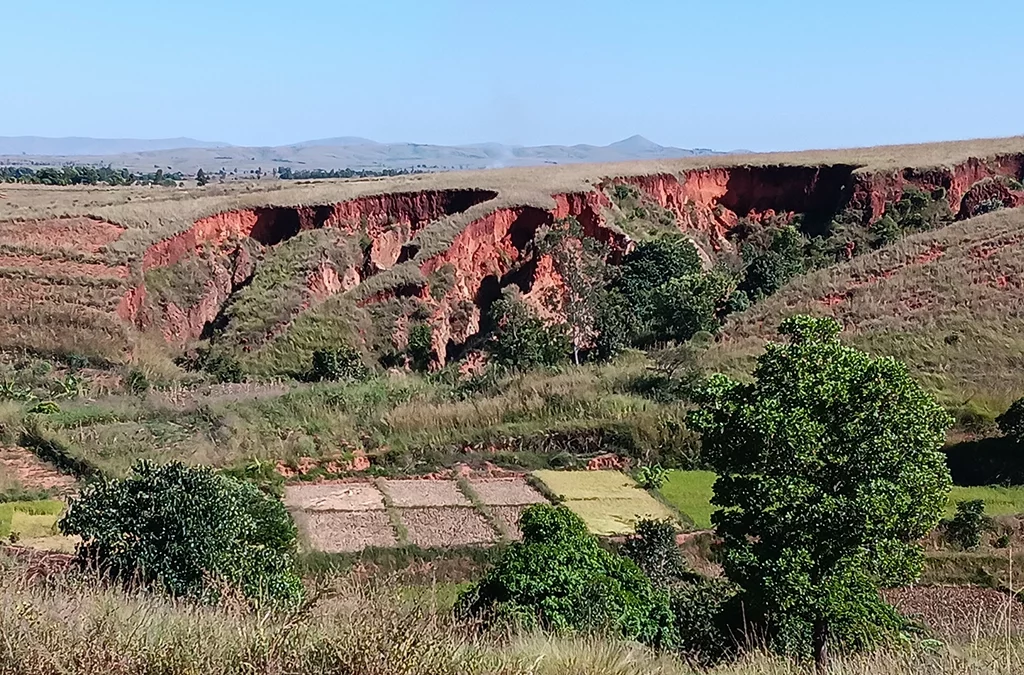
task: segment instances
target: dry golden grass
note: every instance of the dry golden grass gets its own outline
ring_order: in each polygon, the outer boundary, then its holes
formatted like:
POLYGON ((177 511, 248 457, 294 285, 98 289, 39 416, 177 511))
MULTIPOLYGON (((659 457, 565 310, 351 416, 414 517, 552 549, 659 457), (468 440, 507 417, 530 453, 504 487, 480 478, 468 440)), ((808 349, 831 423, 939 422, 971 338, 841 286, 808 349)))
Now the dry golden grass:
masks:
POLYGON ((932 232, 919 234, 877 252, 796 279, 767 300, 728 320, 721 340, 710 351, 711 362, 730 373, 748 372, 765 339, 773 338, 780 320, 797 312, 834 316, 845 325, 844 340, 876 354, 893 356, 908 363, 914 376, 950 407, 973 411, 991 419, 1024 393, 1024 374, 1020 356, 1024 351, 1024 209, 998 211, 932 232))
MULTIPOLYGON (((251 611, 240 605, 198 606, 144 593, 102 588, 71 578, 55 578, 43 583, 27 581, 24 569, 5 561, 0 588, 0 675, 53 675, 69 673, 208 675, 279 673, 374 675, 693 675, 697 672, 672 654, 662 654, 611 637, 562 635, 475 633, 454 621, 450 611, 452 591, 448 586, 402 587, 391 581, 336 578, 322 585, 317 602, 297 612, 251 611)), ((909 644, 904 648, 851 658, 837 657, 829 671, 832 675, 1010 675, 1024 671, 1024 645, 1018 635, 1005 635, 997 617, 979 617, 974 638, 964 642, 909 644)), ((712 675, 805 675, 807 666, 757 652, 709 671, 712 675)))
POLYGON ((376 179, 234 183, 187 189, 144 187, 117 188, 103 187, 59 187, 4 185, 5 200, 0 200, 0 220, 53 218, 70 215, 88 215, 113 222, 130 229, 115 248, 130 251, 182 229, 201 217, 236 209, 270 205, 287 206, 327 204, 372 194, 473 187, 498 191, 498 198, 464 215, 467 220, 502 206, 527 205, 551 208, 551 194, 588 190, 605 177, 681 172, 693 168, 728 166, 848 164, 867 172, 902 167, 926 168, 948 165, 970 158, 1024 152, 1024 136, 899 146, 879 146, 869 148, 718 156, 608 164, 583 164, 420 174, 376 179))

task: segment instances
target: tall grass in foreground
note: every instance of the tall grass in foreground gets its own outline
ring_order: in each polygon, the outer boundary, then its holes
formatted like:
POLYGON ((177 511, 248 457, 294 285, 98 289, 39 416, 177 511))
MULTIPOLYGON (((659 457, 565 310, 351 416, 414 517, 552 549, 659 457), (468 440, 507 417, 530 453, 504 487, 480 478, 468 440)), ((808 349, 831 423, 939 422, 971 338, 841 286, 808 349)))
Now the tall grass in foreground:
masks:
MULTIPOLYGON (((654 653, 638 645, 600 636, 515 635, 476 633, 454 622, 443 600, 421 592, 412 596, 394 584, 336 579, 314 603, 294 613, 253 612, 238 603, 206 608, 140 592, 127 592, 68 578, 30 583, 22 570, 8 567, 0 579, 0 675, 45 675, 61 673, 102 673, 112 675, 144 673, 214 675, 265 673, 345 673, 355 675, 489 673, 499 674, 576 675, 682 674, 695 672, 674 656, 654 653)), ((972 643, 883 653, 837 661, 831 672, 844 675, 1024 673, 1024 640, 998 636, 995 616, 991 627, 979 626, 978 638, 972 643)), ((754 654, 712 671, 718 675, 778 675, 807 672, 798 665, 762 654, 754 654)))

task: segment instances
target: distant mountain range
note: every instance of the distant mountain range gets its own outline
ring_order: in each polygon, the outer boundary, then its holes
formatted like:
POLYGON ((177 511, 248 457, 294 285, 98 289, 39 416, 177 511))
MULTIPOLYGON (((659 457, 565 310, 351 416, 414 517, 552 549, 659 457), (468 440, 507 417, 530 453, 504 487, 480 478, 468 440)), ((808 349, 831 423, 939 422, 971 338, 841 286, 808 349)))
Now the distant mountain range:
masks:
POLYGON ((727 154, 707 149, 685 149, 662 146, 638 135, 605 146, 583 145, 512 146, 495 143, 448 146, 410 143, 380 143, 360 137, 343 137, 315 140, 277 147, 244 147, 187 138, 147 140, 74 138, 0 137, 0 163, 42 166, 73 163, 111 166, 139 171, 151 171, 156 168, 190 174, 202 167, 208 174, 220 171, 243 173, 258 169, 270 174, 275 167, 289 167, 294 170, 337 169, 471 169, 550 164, 605 162, 727 154))

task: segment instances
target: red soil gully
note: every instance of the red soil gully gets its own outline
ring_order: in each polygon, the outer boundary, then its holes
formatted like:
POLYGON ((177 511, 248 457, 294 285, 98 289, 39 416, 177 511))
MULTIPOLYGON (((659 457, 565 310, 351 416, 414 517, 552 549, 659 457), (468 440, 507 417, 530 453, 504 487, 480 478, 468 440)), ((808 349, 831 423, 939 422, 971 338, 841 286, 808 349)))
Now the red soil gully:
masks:
MULTIPOLYGON (((445 251, 426 260, 416 259, 416 249, 405 245, 426 224, 498 197, 494 191, 467 189, 371 195, 332 205, 303 207, 266 207, 228 212, 201 219, 189 229, 151 247, 143 257, 143 270, 170 265, 210 245, 224 253, 212 286, 195 308, 160 308, 163 316, 155 319, 146 302, 144 285, 129 291, 122 300, 117 314, 142 328, 159 322, 169 340, 182 342, 199 336, 205 323, 212 321, 239 283, 251 274, 253 265, 237 242, 248 237, 270 247, 306 230, 327 227, 366 232, 371 241, 371 267, 383 269, 398 262, 416 260, 425 278, 447 264, 455 271, 452 285, 443 298, 434 301, 428 284, 390 290, 362 300, 363 306, 401 295, 415 295, 433 309, 434 348, 440 358, 480 330, 480 319, 505 285, 516 283, 539 309, 542 291, 562 284, 549 259, 532 259, 532 243, 539 229, 569 215, 578 219, 585 234, 608 244, 615 259, 628 250, 629 238, 605 224, 603 211, 611 206, 603 190, 614 184, 630 184, 676 215, 680 229, 706 233, 714 246, 721 246, 742 217, 756 221, 805 215, 805 228, 812 230, 846 208, 859 209, 866 223, 883 216, 886 205, 898 200, 907 186, 930 190, 944 187, 952 211, 964 217, 988 200, 997 199, 1006 205, 1024 205, 1024 193, 1014 189, 1006 178, 1024 178, 1024 155, 1001 155, 986 160, 970 159, 951 167, 922 170, 908 168, 865 173, 848 164, 812 166, 749 166, 696 169, 683 172, 609 178, 590 191, 554 194, 554 209, 521 206, 502 208, 469 223, 445 251)), ((351 288, 353 282, 325 283, 315 299, 351 288)))
POLYGON ((605 181, 601 187, 622 183, 635 186, 661 206, 674 212, 683 228, 705 233, 720 244, 741 217, 759 220, 780 215, 805 214, 807 222, 812 228, 816 221, 826 221, 846 207, 863 210, 866 223, 883 216, 887 204, 898 201, 908 186, 930 191, 944 187, 951 210, 962 217, 971 215, 969 209, 985 199, 998 198, 1007 206, 1024 205, 1024 194, 996 181, 964 205, 965 197, 974 185, 987 178, 1024 178, 1024 154, 1008 154, 985 159, 972 158, 953 166, 922 170, 909 168, 869 173, 857 172, 854 165, 790 166, 752 166, 697 169, 675 174, 618 177, 605 181))
POLYGON ((326 206, 264 207, 222 213, 198 220, 191 228, 152 246, 144 253, 143 270, 171 265, 188 255, 197 251, 205 244, 219 247, 248 236, 265 245, 275 245, 296 235, 301 231, 326 227, 339 227, 353 230, 365 226, 368 235, 372 238, 394 224, 407 224, 415 232, 429 222, 464 211, 473 206, 495 198, 497 193, 489 190, 462 189, 373 195, 326 206))

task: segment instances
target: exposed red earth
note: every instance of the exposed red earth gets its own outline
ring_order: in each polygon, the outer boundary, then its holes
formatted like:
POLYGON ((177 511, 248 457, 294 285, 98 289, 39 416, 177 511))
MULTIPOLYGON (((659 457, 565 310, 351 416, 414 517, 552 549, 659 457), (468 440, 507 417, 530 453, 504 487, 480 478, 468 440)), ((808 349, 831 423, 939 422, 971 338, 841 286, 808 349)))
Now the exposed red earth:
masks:
MULTIPOLYGON (((553 194, 554 207, 503 206, 467 223, 443 250, 423 258, 408 243, 430 222, 459 213, 496 197, 495 192, 474 189, 397 193, 364 197, 331 205, 295 207, 268 207, 227 212, 198 220, 192 227, 147 249, 142 260, 143 271, 175 263, 202 250, 220 252, 215 271, 201 299, 191 307, 148 308, 144 283, 125 292, 117 314, 142 329, 157 325, 169 341, 182 343, 198 337, 207 323, 213 320, 238 285, 251 274, 254 263, 241 243, 246 237, 271 247, 305 230, 327 227, 342 228, 354 234, 364 231, 369 241, 363 266, 339 270, 325 264, 306 280, 311 304, 355 288, 369 277, 411 259, 425 279, 443 267, 452 270, 452 285, 438 298, 427 282, 415 287, 387 288, 359 300, 363 307, 400 295, 415 295, 430 308, 435 353, 442 362, 448 345, 458 345, 480 330, 480 308, 495 298, 501 286, 517 282, 537 307, 545 290, 562 283, 549 260, 535 257, 530 245, 539 229, 559 218, 576 217, 586 234, 607 243, 619 255, 631 246, 628 237, 610 224, 605 188, 618 183, 631 184, 676 216, 679 230, 706 234, 714 247, 721 247, 741 217, 753 220, 789 218, 798 213, 826 216, 847 207, 863 209, 865 219, 874 219, 909 186, 931 190, 944 188, 952 211, 967 216, 987 200, 997 199, 1009 207, 1024 203, 1024 195, 1002 177, 1015 178, 1024 173, 1024 156, 1003 154, 987 161, 971 159, 951 167, 925 170, 907 168, 885 172, 861 173, 853 165, 724 167, 603 179, 592 191, 553 194)), ((829 296, 824 303, 841 301, 829 296)))
MULTIPOLYGON (((965 219, 997 203, 1009 208, 1024 205, 1024 152, 1002 152, 983 158, 970 157, 933 168, 902 167, 865 169, 859 162, 718 166, 619 174, 609 165, 606 177, 589 180, 590 189, 549 192, 546 200, 533 192, 523 200, 498 190, 472 187, 390 191, 324 204, 238 208, 199 218, 188 227, 131 254, 133 245, 111 252, 127 230, 106 218, 81 215, 56 219, 0 223, 0 265, 7 279, 19 281, 8 301, 15 314, 40 305, 86 308, 145 332, 154 329, 171 343, 182 347, 199 338, 252 276, 262 254, 302 232, 330 227, 359 238, 364 259, 344 268, 324 260, 306 274, 299 315, 334 296, 353 293, 357 304, 368 308, 396 297, 416 297, 429 315, 435 356, 440 363, 480 331, 481 315, 506 285, 517 284, 536 308, 562 283, 552 264, 533 247, 537 231, 563 217, 576 217, 586 234, 607 243, 614 257, 621 256, 633 245, 628 235, 616 228, 609 192, 617 183, 635 186, 650 200, 674 215, 680 231, 700 235, 713 249, 731 246, 727 238, 740 221, 784 221, 802 213, 807 221, 828 218, 845 209, 862 214, 865 224, 883 215, 886 205, 898 200, 906 187, 944 191, 952 212, 965 219), (147 273, 195 258, 208 267, 198 292, 176 302, 154 295, 145 280, 147 273), (454 223, 427 246, 416 237, 431 224, 454 223), (402 273, 364 293, 359 290, 367 280, 402 266, 402 273), (447 280, 443 289, 435 284, 442 271, 447 280)), ((821 299, 826 304, 843 300, 832 296, 821 299)), ((279 325, 270 329, 269 338, 284 329, 279 325)))

